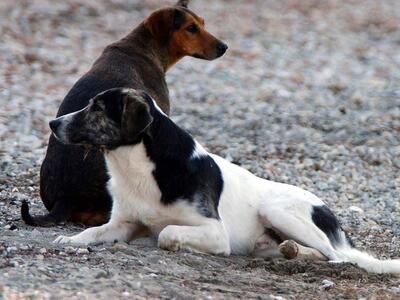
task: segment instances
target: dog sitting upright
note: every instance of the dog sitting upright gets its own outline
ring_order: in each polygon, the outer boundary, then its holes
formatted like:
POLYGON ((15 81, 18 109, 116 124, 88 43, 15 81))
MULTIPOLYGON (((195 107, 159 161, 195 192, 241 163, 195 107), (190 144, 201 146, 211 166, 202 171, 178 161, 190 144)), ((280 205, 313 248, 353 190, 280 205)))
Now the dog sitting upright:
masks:
POLYGON ((181 249, 214 254, 253 254, 259 256, 287 256, 288 250, 294 250, 292 257, 313 254, 318 259, 327 259, 338 262, 343 261, 352 262, 370 272, 383 273, 400 273, 400 260, 379 260, 355 249, 342 230, 337 219, 325 204, 313 194, 294 186, 264 180, 216 155, 209 154, 188 134, 167 117, 146 92, 129 89, 112 89, 97 96, 83 110, 55 119, 49 123, 55 136, 62 142, 96 148, 103 151, 111 177, 108 185, 113 198, 112 214, 108 223, 98 227, 92 227, 72 237, 60 236, 54 241, 60 243, 85 244, 119 241, 127 242, 140 236, 151 234, 158 236, 158 245, 162 248, 174 251, 181 249))
MULTIPOLYGON (((190 56, 210 60, 216 59, 225 53, 227 46, 205 30, 203 19, 187 9, 187 1, 180 1, 174 6, 158 10, 153 13, 126 37, 106 47, 89 72, 84 75, 73 87, 63 101, 56 116, 61 116, 81 109, 88 104, 88 100, 101 92, 111 88, 120 87, 140 88, 149 93, 165 113, 169 113, 170 106, 167 85, 165 81, 165 74, 168 69, 184 56, 190 56)), ((30 216, 28 204, 24 202, 21 208, 22 219, 28 224, 33 225, 47 226, 64 221, 78 222, 90 225, 104 224, 108 219, 111 208, 111 199, 106 188, 106 183, 108 179, 102 154, 97 149, 86 153, 83 148, 70 145, 64 145, 51 136, 45 158, 41 168, 40 177, 40 194, 45 207, 51 212, 47 215, 34 217, 30 216)))

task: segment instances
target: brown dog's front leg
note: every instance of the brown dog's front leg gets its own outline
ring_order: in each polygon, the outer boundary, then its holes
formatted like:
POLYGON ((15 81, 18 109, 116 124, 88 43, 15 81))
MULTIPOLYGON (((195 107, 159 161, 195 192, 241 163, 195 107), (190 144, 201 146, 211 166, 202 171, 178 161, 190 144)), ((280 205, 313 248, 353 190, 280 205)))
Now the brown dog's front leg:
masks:
POLYGON ((322 254, 322 253, 315 249, 303 246, 299 244, 292 240, 286 240, 279 245, 279 250, 286 259, 293 259, 316 260, 321 260, 325 261, 329 259, 328 258, 322 254))

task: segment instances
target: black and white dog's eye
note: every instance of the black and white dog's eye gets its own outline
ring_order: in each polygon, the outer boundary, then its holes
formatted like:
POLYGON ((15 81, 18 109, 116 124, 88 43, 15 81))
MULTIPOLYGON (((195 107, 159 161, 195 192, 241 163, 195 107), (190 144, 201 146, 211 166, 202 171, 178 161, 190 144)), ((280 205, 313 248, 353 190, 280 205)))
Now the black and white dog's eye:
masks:
POLYGON ((190 26, 186 28, 186 30, 192 33, 196 33, 198 30, 197 26, 194 24, 190 25, 190 26))
POLYGON ((95 103, 93 103, 91 109, 93 111, 101 111, 102 109, 102 108, 99 104, 95 103))

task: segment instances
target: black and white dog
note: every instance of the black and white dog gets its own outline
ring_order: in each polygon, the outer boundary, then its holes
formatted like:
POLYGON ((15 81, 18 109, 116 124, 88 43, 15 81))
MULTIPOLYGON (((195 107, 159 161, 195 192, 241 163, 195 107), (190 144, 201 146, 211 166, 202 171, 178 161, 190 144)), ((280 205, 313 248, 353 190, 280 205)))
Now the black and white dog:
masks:
POLYGON ((118 241, 129 241, 138 237, 151 234, 157 236, 159 247, 174 251, 181 249, 206 253, 226 255, 233 254, 251 254, 263 257, 269 256, 304 257, 354 263, 370 272, 400 274, 400 260, 379 260, 355 249, 342 230, 337 219, 325 204, 313 194, 294 186, 269 181, 259 178, 240 167, 206 151, 185 131, 180 128, 160 110, 152 99, 142 91, 121 88, 109 90, 98 95, 84 109, 58 118, 50 122, 53 133, 61 142, 103 149, 110 175, 109 189, 114 201, 110 221, 105 225, 90 228, 72 237, 58 236, 55 243, 89 244, 118 241))

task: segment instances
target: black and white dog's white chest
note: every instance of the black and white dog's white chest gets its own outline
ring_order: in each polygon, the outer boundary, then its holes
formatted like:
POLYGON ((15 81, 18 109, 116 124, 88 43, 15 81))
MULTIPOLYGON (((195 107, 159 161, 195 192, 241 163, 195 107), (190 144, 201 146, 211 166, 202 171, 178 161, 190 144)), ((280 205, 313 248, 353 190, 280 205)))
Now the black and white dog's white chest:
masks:
POLYGON ((134 146, 121 147, 106 154, 106 159, 111 178, 109 184, 110 193, 114 196, 114 210, 120 214, 120 218, 130 220, 132 216, 156 233, 160 232, 167 224, 194 225, 201 224, 204 218, 219 218, 218 211, 218 204, 223 185, 222 177, 219 168, 211 157, 200 147, 193 143, 191 153, 181 153, 187 156, 186 162, 174 160, 163 160, 157 163, 151 160, 151 156, 157 156, 155 152, 149 154, 149 150, 143 142, 134 146))

